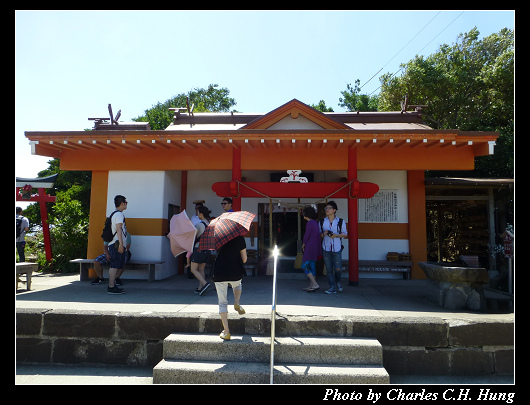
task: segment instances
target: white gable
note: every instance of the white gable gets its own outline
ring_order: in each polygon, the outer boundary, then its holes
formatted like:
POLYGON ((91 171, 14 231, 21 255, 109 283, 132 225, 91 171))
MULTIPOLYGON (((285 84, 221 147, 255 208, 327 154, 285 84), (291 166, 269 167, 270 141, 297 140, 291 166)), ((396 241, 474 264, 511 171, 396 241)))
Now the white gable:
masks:
POLYGON ((303 115, 299 114, 297 118, 295 119, 288 115, 284 118, 266 129, 272 130, 285 129, 290 129, 294 130, 299 129, 322 129, 324 128, 303 116, 303 115))

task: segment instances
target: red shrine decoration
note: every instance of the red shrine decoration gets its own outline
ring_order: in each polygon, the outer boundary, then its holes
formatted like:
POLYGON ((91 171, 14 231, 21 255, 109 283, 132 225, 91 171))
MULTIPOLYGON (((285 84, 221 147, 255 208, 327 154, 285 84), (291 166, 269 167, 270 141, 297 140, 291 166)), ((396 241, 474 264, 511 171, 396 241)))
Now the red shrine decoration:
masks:
POLYGON ((361 182, 354 180, 348 183, 333 182, 327 183, 293 183, 259 182, 240 182, 234 180, 230 182, 219 182, 212 185, 212 189, 219 197, 246 197, 257 198, 265 196, 269 198, 323 198, 327 196, 331 199, 334 198, 372 198, 379 190, 379 186, 373 183, 365 182, 361 182))
POLYGON ((58 174, 50 176, 41 178, 30 179, 28 178, 16 178, 16 201, 24 201, 39 202, 44 240, 46 260, 49 262, 52 260, 52 256, 50 236, 47 211, 46 206, 46 202, 55 202, 57 197, 48 195, 44 192, 46 188, 52 188, 58 174), (38 189, 38 194, 32 194, 32 189, 38 189))

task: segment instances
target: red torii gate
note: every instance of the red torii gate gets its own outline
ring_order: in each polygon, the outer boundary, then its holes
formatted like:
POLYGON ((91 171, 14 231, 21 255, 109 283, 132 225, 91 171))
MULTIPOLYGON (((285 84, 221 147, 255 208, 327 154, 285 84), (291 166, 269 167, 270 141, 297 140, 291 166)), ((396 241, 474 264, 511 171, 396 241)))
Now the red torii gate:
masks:
POLYGON ((47 211, 45 202, 56 202, 56 196, 45 195, 45 188, 52 188, 56 179, 58 174, 46 177, 30 179, 31 178, 16 178, 16 201, 24 201, 39 202, 44 240, 46 260, 49 262, 52 260, 52 256, 50 236, 47 211), (35 187, 39 192, 36 194, 32 194, 32 191, 35 187))

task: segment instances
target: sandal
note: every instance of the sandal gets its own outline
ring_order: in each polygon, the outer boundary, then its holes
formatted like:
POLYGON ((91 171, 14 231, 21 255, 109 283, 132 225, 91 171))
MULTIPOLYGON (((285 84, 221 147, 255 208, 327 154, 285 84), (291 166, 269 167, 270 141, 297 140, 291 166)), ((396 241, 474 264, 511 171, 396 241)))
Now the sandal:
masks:
POLYGON ((317 288, 309 288, 306 290, 308 293, 315 292, 321 288, 319 287, 315 287, 317 288))
POLYGON ((230 340, 231 338, 231 334, 229 333, 226 334, 224 330, 219 334, 221 335, 219 335, 221 339, 226 340, 230 340))
POLYGON ((241 315, 246 313, 246 312, 240 305, 234 304, 234 309, 241 315))

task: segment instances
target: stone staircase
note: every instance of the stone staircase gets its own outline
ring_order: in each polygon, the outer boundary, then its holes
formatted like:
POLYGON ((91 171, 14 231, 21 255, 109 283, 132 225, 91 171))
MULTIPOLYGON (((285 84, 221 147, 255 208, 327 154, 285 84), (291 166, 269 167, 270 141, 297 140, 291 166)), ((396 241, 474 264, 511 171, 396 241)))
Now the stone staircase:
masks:
MULTIPOLYGON (((153 368, 153 384, 268 384, 270 380, 270 337, 245 335, 233 336, 231 341, 221 340, 218 335, 200 334, 171 334, 163 342, 163 360, 153 368)), ((389 376, 382 364, 383 348, 377 339, 369 338, 301 337, 277 337, 274 352, 275 363, 274 370, 274 384, 389 384, 389 376)))

